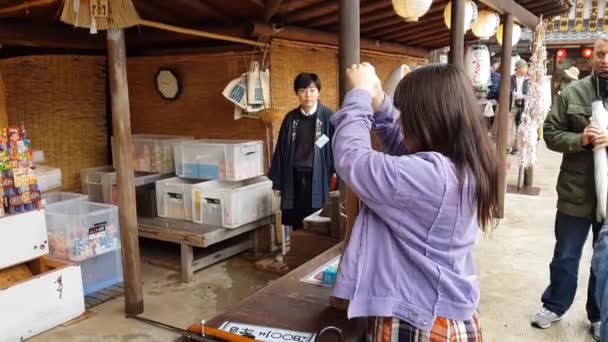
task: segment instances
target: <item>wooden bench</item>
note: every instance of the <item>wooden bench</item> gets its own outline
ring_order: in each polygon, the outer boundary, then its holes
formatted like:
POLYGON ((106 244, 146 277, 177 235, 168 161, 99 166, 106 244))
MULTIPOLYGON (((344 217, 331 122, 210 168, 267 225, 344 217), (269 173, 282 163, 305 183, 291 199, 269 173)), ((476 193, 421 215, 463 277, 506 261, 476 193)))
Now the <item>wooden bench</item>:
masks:
POLYGON ((183 282, 191 282, 194 272, 225 259, 248 250, 257 245, 256 232, 261 228, 272 226, 275 222, 275 216, 271 216, 234 229, 228 229, 180 220, 161 218, 138 218, 139 237, 175 243, 180 245, 181 277, 183 282), (194 258, 194 247, 206 249, 210 252, 198 259, 194 258), (243 235, 244 239, 237 239, 236 243, 225 245, 220 243, 243 235))

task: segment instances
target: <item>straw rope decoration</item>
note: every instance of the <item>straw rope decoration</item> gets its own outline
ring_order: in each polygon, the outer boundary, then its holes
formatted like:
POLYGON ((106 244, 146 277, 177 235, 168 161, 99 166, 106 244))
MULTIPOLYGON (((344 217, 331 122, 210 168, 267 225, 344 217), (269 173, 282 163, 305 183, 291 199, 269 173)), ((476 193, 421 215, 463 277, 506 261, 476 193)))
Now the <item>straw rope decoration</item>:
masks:
POLYGON ((98 30, 104 30, 133 27, 140 24, 140 18, 131 0, 64 0, 64 3, 61 15, 61 21, 76 27, 89 28, 91 33, 97 33, 98 30))

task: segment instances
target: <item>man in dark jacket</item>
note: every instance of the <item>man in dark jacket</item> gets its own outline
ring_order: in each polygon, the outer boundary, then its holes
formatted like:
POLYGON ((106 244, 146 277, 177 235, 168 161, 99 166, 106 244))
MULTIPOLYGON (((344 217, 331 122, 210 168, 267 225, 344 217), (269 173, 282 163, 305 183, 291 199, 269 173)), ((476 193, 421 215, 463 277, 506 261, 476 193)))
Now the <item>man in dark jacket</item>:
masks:
POLYGON ((335 172, 331 144, 334 130, 330 120, 334 112, 318 101, 321 89, 321 81, 315 73, 300 73, 294 81, 294 91, 300 102, 300 106, 287 113, 281 127, 269 174, 276 194, 281 196, 281 204, 283 224, 296 230, 302 227, 304 218, 323 207, 329 196, 330 186, 330 179, 335 172))
POLYGON ((487 98, 490 100, 494 100, 498 101, 499 99, 500 86, 501 76, 499 71, 501 64, 501 58, 496 56, 492 58, 491 71, 491 83, 489 87, 489 90, 487 98))
MULTIPOLYGON (((593 149, 608 146, 608 132, 601 131, 596 125, 590 123, 592 112, 592 103, 596 98, 596 84, 600 84, 600 96, 607 106, 608 64, 608 36, 603 35, 596 41, 593 62, 593 74, 566 87, 556 98, 551 111, 544 124, 544 137, 547 145, 552 151, 564 153, 557 185, 558 200, 555 227, 556 243, 553 258, 550 265, 550 284, 542 296, 543 309, 533 317, 532 325, 544 329, 550 327, 552 323, 560 320, 573 302, 577 288, 578 270, 583 247, 591 227, 593 234, 593 244, 597 241, 601 225, 596 218, 596 201, 594 157, 593 149)), ((588 287, 587 300, 587 316, 591 323, 591 330, 595 339, 600 340, 600 312, 596 298, 596 277, 592 269, 588 287)), ((608 307, 601 310, 608 311, 608 307)))
POLYGON ((510 112, 509 123, 511 127, 510 130, 510 138, 508 143, 512 153, 517 153, 517 130, 521 122, 522 115, 524 110, 527 96, 529 96, 530 86, 528 74, 528 65, 526 61, 520 58, 515 65, 515 74, 511 76, 510 107, 510 112))

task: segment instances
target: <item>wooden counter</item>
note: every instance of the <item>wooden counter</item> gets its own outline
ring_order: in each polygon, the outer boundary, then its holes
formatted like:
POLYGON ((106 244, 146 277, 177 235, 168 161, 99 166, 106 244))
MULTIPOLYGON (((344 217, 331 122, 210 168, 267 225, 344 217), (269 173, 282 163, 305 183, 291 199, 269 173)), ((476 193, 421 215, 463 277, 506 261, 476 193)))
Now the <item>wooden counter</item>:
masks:
POLYGON ((300 280, 336 256, 340 254, 342 247, 342 242, 317 257, 279 279, 272 282, 266 287, 220 315, 207 322, 211 326, 218 327, 226 321, 259 325, 305 332, 316 332, 321 328, 328 326, 336 326, 344 332, 347 341, 361 341, 364 334, 365 324, 364 320, 347 320, 346 313, 330 307, 328 301, 331 292, 331 288, 301 282, 300 280))

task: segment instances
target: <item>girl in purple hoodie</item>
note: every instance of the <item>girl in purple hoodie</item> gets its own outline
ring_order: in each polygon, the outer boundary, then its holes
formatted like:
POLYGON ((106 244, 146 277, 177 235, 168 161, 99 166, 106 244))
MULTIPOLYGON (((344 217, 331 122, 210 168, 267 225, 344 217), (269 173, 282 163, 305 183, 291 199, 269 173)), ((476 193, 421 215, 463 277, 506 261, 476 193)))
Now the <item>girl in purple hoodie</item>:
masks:
POLYGON ((481 331, 477 314, 480 294, 473 257, 474 246, 480 229, 484 231, 498 217, 497 166, 494 150, 483 126, 482 116, 470 82, 461 70, 451 65, 430 65, 415 70, 404 77, 396 88, 394 104, 383 92, 373 67, 365 63, 351 67, 346 74, 351 89, 345 97, 341 110, 331 118, 335 128, 333 147, 336 171, 361 200, 361 207, 348 245, 343 255, 333 295, 349 301, 348 317, 368 317, 368 341, 481 341, 481 331), (384 145, 384 152, 373 151, 369 134, 373 129, 384 145))

